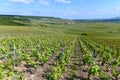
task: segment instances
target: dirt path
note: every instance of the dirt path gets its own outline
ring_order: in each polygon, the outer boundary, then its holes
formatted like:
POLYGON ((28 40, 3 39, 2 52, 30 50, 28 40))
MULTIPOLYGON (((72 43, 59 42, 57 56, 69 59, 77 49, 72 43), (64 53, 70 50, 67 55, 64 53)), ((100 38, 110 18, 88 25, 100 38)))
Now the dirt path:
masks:
POLYGON ((80 50, 80 45, 78 41, 76 50, 77 52, 77 58, 76 71, 77 71, 76 74, 76 80, 87 80, 87 77, 88 73, 86 69, 88 66, 87 65, 83 65, 82 56, 82 54, 80 50), (83 71, 83 69, 84 69, 84 70, 83 71))
POLYGON ((78 40, 76 40, 76 44, 75 49, 71 55, 69 64, 67 64, 69 65, 65 67, 67 67, 67 71, 62 74, 61 78, 58 79, 61 80, 74 80, 72 79, 79 80, 86 80, 87 76, 87 71, 83 71, 83 68, 87 66, 83 66, 82 62, 82 58, 81 55, 82 55, 80 50, 80 46, 78 40), (73 70, 77 71, 74 73, 76 73, 74 76, 73 70), (74 68, 75 68, 75 69, 74 70, 74 68))
POLYGON ((75 51, 74 49, 70 56, 70 60, 68 65, 66 65, 66 67, 67 71, 66 71, 62 74, 61 78, 57 79, 60 80, 71 80, 72 72, 73 64, 75 63, 73 63, 75 59, 74 52, 75 51))

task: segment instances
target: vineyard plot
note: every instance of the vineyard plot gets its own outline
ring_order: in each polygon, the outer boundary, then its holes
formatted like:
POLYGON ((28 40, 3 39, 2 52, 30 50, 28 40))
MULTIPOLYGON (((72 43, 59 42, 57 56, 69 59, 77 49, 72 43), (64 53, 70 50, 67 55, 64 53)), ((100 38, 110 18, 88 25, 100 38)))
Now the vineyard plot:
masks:
POLYGON ((120 78, 120 57, 119 42, 118 40, 97 38, 79 36, 61 35, 51 36, 53 35, 45 35, 43 36, 28 37, 14 38, 5 38, 0 40, 0 79, 3 80, 9 80, 7 79, 14 80, 95 80, 93 79, 100 80, 119 80, 120 78), (112 43, 113 41, 117 41, 116 44, 112 43))

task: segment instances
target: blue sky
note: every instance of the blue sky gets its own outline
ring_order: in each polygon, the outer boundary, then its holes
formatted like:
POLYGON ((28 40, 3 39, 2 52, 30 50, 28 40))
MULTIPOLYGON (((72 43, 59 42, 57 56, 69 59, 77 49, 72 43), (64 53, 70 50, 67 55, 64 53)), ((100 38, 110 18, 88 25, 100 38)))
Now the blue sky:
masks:
POLYGON ((63 18, 72 19, 92 19, 101 18, 105 18, 120 17, 120 0, 0 0, 0 14, 21 15, 27 15, 44 16, 50 16, 63 18))

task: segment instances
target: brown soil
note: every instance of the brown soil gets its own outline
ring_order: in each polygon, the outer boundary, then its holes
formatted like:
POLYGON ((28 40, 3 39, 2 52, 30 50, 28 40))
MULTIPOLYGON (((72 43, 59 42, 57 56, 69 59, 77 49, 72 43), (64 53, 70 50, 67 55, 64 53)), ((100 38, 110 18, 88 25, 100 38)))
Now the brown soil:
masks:
MULTIPOLYGON (((76 40, 76 45, 74 51, 73 49, 73 53, 71 53, 70 60, 68 65, 66 65, 66 69, 67 69, 58 80, 73 80, 73 78, 76 80, 88 80, 88 67, 89 67, 88 65, 84 65, 82 59, 82 54, 80 50, 80 43, 79 45, 78 40, 76 40), (73 65, 74 66, 76 66, 76 70, 75 68, 76 73, 73 77, 73 65), (74 63, 75 61, 76 59, 76 63, 74 63), (76 55, 78 56, 75 56, 76 55)), ((48 73, 49 72, 56 59, 56 58, 61 51, 62 53, 62 48, 61 48, 57 51, 51 56, 47 62, 48 63, 40 63, 38 67, 35 69, 31 67, 29 68, 27 68, 23 65, 27 64, 23 61, 22 63, 23 64, 17 67, 15 67, 15 70, 21 72, 25 72, 24 76, 24 80, 47 80, 46 75, 45 77, 46 73, 48 73)), ((96 60, 97 64, 100 66, 101 70, 103 70, 111 79, 115 79, 114 78, 111 73, 112 68, 110 67, 107 68, 111 70, 106 70, 108 69, 104 66, 101 66, 101 61, 99 57, 97 57, 96 60)), ((95 79, 92 77, 94 76, 90 76, 90 80, 101 80, 100 79, 99 77, 95 79)), ((120 72, 120 66, 116 68, 118 69, 117 70, 120 72)), ((119 75, 118 80, 120 80, 120 76, 119 75)))
POLYGON ((86 73, 87 65, 85 66, 83 66, 82 61, 80 49, 80 46, 76 40, 76 44, 74 52, 71 54, 70 61, 68 65, 69 66, 65 66, 67 67, 67 71, 62 74, 61 78, 57 79, 60 80, 74 80, 72 79, 79 80, 86 80, 87 76, 87 71, 86 73), (73 66, 77 66, 76 67, 75 71, 78 71, 75 73, 77 74, 73 76, 72 69, 73 71, 73 66), (76 61, 78 62, 74 63, 76 59, 76 61), (78 56, 75 56, 76 55, 78 56), (86 70, 83 70, 84 69, 86 70))
POLYGON ((51 66, 52 65, 53 65, 57 56, 61 51, 63 49, 61 49, 59 50, 50 57, 47 63, 41 63, 34 72, 33 74, 27 73, 29 72, 25 73, 24 77, 25 79, 26 80, 47 80, 45 76, 46 72, 48 72, 50 70, 51 66))
POLYGON ((64 72, 63 73, 61 77, 62 78, 57 79, 60 80, 71 80, 72 72, 73 63, 75 59, 74 54, 72 51, 70 58, 69 64, 67 66, 66 64, 66 69, 68 69, 64 72))

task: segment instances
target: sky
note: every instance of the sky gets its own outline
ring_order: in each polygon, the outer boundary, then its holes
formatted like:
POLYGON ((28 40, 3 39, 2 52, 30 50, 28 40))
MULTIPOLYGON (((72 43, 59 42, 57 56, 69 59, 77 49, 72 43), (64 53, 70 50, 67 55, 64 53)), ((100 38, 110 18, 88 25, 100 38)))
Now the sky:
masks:
POLYGON ((0 14, 11 15, 22 15, 39 16, 45 16, 56 17, 68 19, 92 19, 107 18, 120 17, 120 0, 0 0, 0 14))

